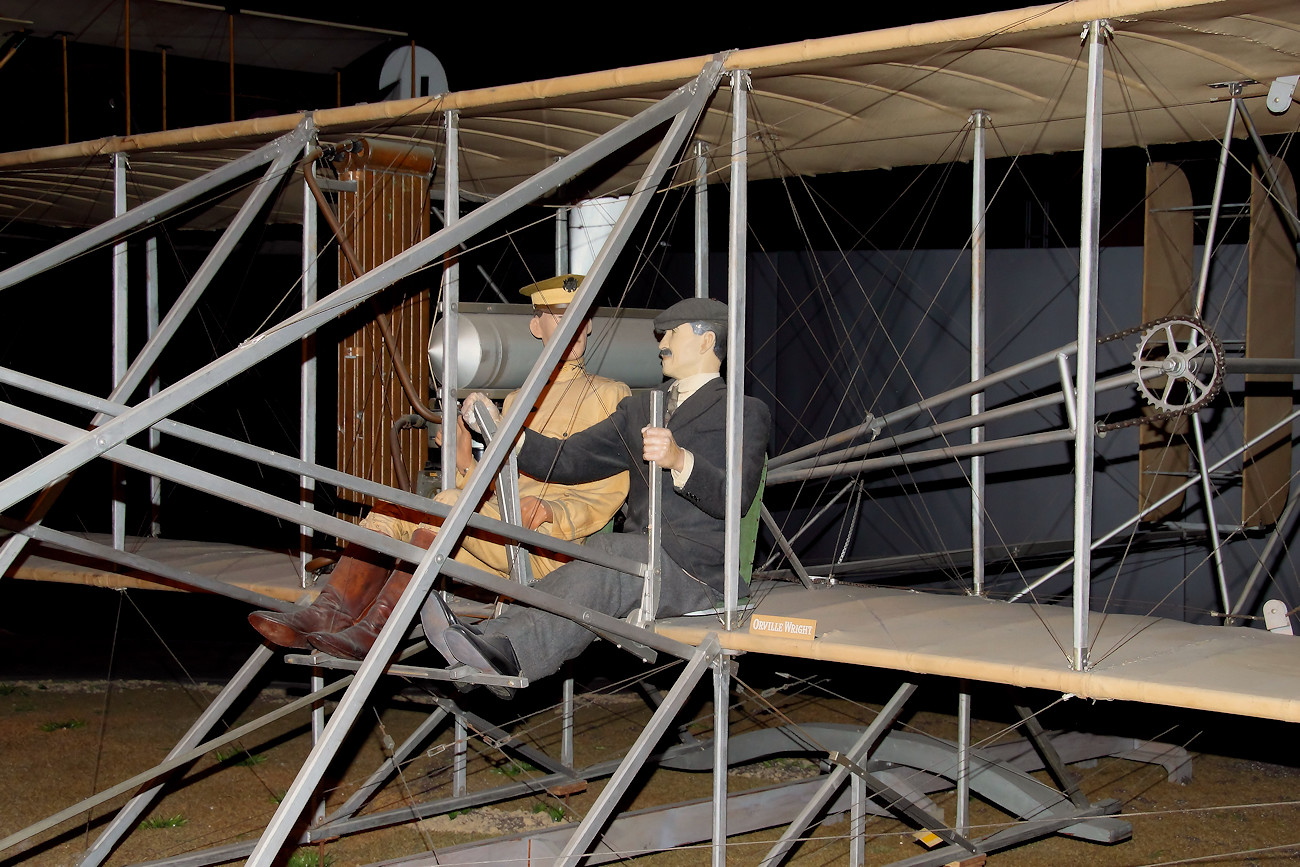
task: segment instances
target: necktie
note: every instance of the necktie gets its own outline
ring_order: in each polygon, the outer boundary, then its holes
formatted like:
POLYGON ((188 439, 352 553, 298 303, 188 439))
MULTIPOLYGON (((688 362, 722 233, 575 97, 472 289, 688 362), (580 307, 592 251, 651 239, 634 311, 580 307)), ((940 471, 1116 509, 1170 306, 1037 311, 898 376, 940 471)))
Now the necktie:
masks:
POLYGON ((667 401, 665 407, 664 422, 665 426, 671 418, 677 407, 679 399, 678 385, 675 381, 669 388, 667 401))

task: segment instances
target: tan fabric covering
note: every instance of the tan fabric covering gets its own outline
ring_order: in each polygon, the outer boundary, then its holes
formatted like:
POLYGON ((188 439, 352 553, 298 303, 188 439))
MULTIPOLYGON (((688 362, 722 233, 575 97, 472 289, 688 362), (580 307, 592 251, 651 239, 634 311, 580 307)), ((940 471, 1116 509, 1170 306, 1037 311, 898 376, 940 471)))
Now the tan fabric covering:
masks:
POLYGON ((816 638, 811 641, 740 632, 722 632, 716 618, 699 616, 656 622, 656 632, 694 645, 715 630, 723 648, 845 663, 1042 689, 1089 699, 1125 700, 1300 722, 1299 639, 1255 629, 1195 625, 1165 619, 1112 614, 1094 619, 1093 670, 1072 672, 1067 664, 1072 642, 1072 613, 1068 607, 1008 603, 976 597, 948 596, 843 584, 811 592, 796 587, 780 588, 761 600, 756 613, 816 620, 816 638))
MULTIPOLYGON (((1193 304, 1193 202, 1188 179, 1177 165, 1155 162, 1147 167, 1143 262, 1142 322, 1174 315, 1191 315, 1193 304)), ((1145 521, 1158 521, 1180 510, 1185 499, 1185 491, 1154 511, 1146 505, 1160 500, 1183 482, 1190 465, 1190 449, 1186 439, 1190 425, 1186 415, 1139 426, 1139 506, 1145 521)), ((1157 410, 1144 403, 1142 412, 1149 417, 1157 410)))
MULTIPOLYGON (((270 551, 231 544, 150 538, 127 537, 126 549, 141 556, 206 577, 289 602, 299 601, 304 594, 298 572, 298 556, 284 551, 270 551)), ((185 590, 148 575, 116 571, 112 565, 90 560, 74 553, 32 544, 11 573, 14 578, 112 588, 185 590)), ((96 543, 112 546, 111 537, 100 534, 77 534, 96 543)))
MULTIPOLYGON (((1252 179, 1246 357, 1291 358, 1295 356, 1296 256, 1294 243, 1256 167, 1252 179)), ((1242 484, 1242 522, 1249 527, 1275 524, 1287 503, 1292 466, 1291 427, 1284 427, 1247 452, 1243 459, 1242 484)), ((1247 374, 1243 432, 1244 441, 1250 441, 1289 414, 1293 407, 1293 376, 1286 374, 1247 374)), ((1285 196, 1290 210, 1296 207, 1296 188, 1284 161, 1273 158, 1283 190, 1274 194, 1285 196)))
MULTIPOLYGON (((969 141, 961 145, 973 109, 990 112, 989 157, 1081 148, 1085 64, 1078 34, 1086 21, 1107 18, 1116 32, 1107 55, 1103 143, 1110 147, 1217 138, 1224 125, 1223 91, 1208 86, 1222 81, 1254 79, 1242 92, 1263 134, 1290 131, 1296 121, 1264 111, 1262 99, 1272 78, 1295 73, 1300 49, 1300 5, 1290 0, 1164 1, 1156 0, 1081 0, 736 52, 726 56, 725 68, 749 70, 752 83, 750 178, 802 175, 969 159, 969 141)), ((463 189, 469 195, 496 196, 691 80, 710 58, 694 58, 419 99, 317 110, 311 114, 324 142, 371 134, 390 140, 441 146, 440 112, 459 110, 463 189)), ((283 116, 0 154, 0 200, 11 217, 53 224, 92 226, 112 214, 110 152, 132 153, 130 198, 151 197, 297 125, 299 116, 283 116)), ((695 133, 721 165, 729 158, 729 94, 719 92, 695 133)), ((611 194, 634 182, 648 157, 645 153, 589 193, 611 194)), ((275 219, 299 220, 302 197, 292 186, 281 198, 275 219)), ((186 216, 196 225, 221 225, 238 201, 186 216)))

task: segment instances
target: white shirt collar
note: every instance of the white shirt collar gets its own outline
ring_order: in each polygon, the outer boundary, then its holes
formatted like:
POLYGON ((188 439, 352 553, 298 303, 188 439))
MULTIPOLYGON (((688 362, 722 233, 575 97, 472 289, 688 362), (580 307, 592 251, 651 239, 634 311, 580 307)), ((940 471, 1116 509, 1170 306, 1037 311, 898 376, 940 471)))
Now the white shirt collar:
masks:
POLYGON ((718 372, 705 372, 687 376, 675 381, 678 392, 678 406, 682 403, 709 381, 721 377, 718 372))

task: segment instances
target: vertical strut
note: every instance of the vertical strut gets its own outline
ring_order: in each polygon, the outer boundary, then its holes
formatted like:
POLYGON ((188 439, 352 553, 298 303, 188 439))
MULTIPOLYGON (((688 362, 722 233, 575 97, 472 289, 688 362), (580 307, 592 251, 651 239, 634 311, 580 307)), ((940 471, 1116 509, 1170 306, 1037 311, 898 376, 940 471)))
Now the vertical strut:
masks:
MULTIPOLYGON (((979 382, 985 373, 986 265, 986 130, 989 118, 988 111, 978 110, 972 113, 973 130, 972 191, 970 360, 972 382, 979 382)), ((970 469, 972 529, 972 594, 983 595, 985 573, 984 550, 985 546, 984 501, 985 468, 982 454, 971 457, 970 469)), ((970 398, 971 416, 977 416, 984 411, 985 398, 983 392, 976 392, 970 398)), ((984 441, 984 430, 981 425, 970 429, 971 445, 978 445, 984 441)))
MULTIPOLYGON (((112 385, 115 392, 122 383, 128 369, 128 282, 129 276, 127 242, 123 240, 114 246, 112 258, 111 371, 112 385)), ((126 514, 124 490, 125 470, 115 465, 111 472, 111 529, 114 549, 124 551, 126 514)), ((128 161, 126 153, 115 153, 112 157, 114 184, 114 216, 120 217, 127 212, 127 197, 126 193, 128 161)))
MULTIPOLYGON (((989 118, 988 111, 977 110, 970 116, 973 125, 971 262, 970 357, 972 382, 981 381, 985 371, 986 302, 986 130, 989 118)), ((972 571, 970 592, 975 595, 983 595, 985 580, 985 523, 984 514, 985 468, 983 455, 973 455, 970 462, 972 571)), ((955 827, 960 834, 968 834, 970 805, 969 753, 971 737, 971 696, 964 680, 958 698, 958 758, 955 827)), ((971 418, 979 416, 984 410, 985 398, 983 391, 970 395, 971 418)), ((971 444, 976 446, 984 441, 984 426, 975 426, 970 431, 971 444)))
MULTIPOLYGON (((1221 149, 1214 191, 1203 249, 1201 270, 1198 279, 1193 317, 1202 317, 1214 251, 1217 226, 1222 200, 1222 196, 1236 116, 1237 98, 1241 90, 1241 83, 1232 83, 1230 87, 1233 98, 1228 103, 1228 117, 1221 149)), ((1193 414, 1190 420, 1196 453, 1196 461, 1208 527, 1211 549, 1211 559, 1215 572, 1222 610, 1228 612, 1231 606, 1224 570, 1221 546, 1213 501, 1214 492, 1207 468, 1208 463, 1202 424, 1199 415, 1193 414)))
MULTIPOLYGON (((150 236, 146 242, 146 334, 151 339, 156 334, 159 324, 159 280, 157 236, 150 236)), ((157 537, 161 536, 160 517, 162 483, 160 477, 150 475, 150 536, 157 537)), ((151 427, 148 434, 148 447, 151 452, 157 453, 161 440, 161 434, 151 427)), ((148 392, 150 396, 156 395, 160 387, 159 378, 156 371, 149 379, 148 392)))
POLYGON ((731 671, 732 659, 725 652, 718 654, 713 664, 714 680, 714 752, 712 818, 712 867, 726 867, 728 775, 729 715, 731 671))
MULTIPOLYGON (((444 380, 441 384, 442 436, 440 475, 440 489, 449 490, 457 487, 457 440, 459 433, 456 417, 458 378, 458 267, 449 255, 443 275, 443 321, 444 337, 442 367, 444 380)), ((459 192, 458 111, 447 111, 445 118, 446 144, 445 150, 445 207, 444 226, 451 227, 460 217, 459 192)))
POLYGON ((1089 667, 1088 612, 1090 601, 1091 547, 1093 492, 1095 392, 1100 190, 1102 146, 1101 141, 1104 45, 1107 22, 1094 19, 1087 28, 1089 64, 1082 189, 1076 375, 1075 416, 1078 421, 1074 441, 1074 505, 1073 668, 1081 672, 1089 667))
POLYGON ((740 565, 741 477, 741 445, 744 440, 744 402, 746 294, 747 215, 748 73, 738 69, 731 74, 732 104, 732 132, 728 272, 729 285, 727 367, 727 419, 726 462, 727 476, 724 541, 725 547, 724 565, 725 583, 724 592, 725 626, 728 630, 736 628, 739 597, 740 565))
POLYGON ((709 252, 708 201, 708 146, 705 142, 697 141, 694 148, 695 154, 695 249, 695 298, 709 298, 709 252))
MULTIPOLYGON (((316 463, 316 405, 317 364, 314 335, 307 335, 301 343, 300 378, 300 458, 307 463, 316 463)), ((302 309, 306 309, 316 302, 318 294, 318 246, 317 227, 318 209, 310 185, 304 184, 303 199, 302 260, 302 278, 301 297, 302 309)), ((305 566, 313 554, 313 529, 300 525, 300 569, 304 588, 309 580, 305 566)), ((300 503, 309 509, 314 505, 315 479, 302 474, 299 478, 300 503)), ((315 174, 314 161, 303 170, 315 174)))

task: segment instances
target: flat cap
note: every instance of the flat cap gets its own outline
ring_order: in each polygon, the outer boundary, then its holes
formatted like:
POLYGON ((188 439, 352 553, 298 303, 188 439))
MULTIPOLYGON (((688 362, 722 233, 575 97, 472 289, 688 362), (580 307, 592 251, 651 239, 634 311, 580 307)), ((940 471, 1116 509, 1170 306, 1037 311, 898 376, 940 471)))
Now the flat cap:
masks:
POLYGON ((521 294, 530 297, 532 305, 540 307, 554 307, 568 305, 572 300, 585 275, 565 274, 525 286, 520 290, 521 294))
POLYGON ((728 320, 728 309, 725 303, 709 298, 693 298, 680 300, 661 313, 654 319, 654 327, 657 332, 665 332, 685 323, 705 322, 725 328, 728 320))

